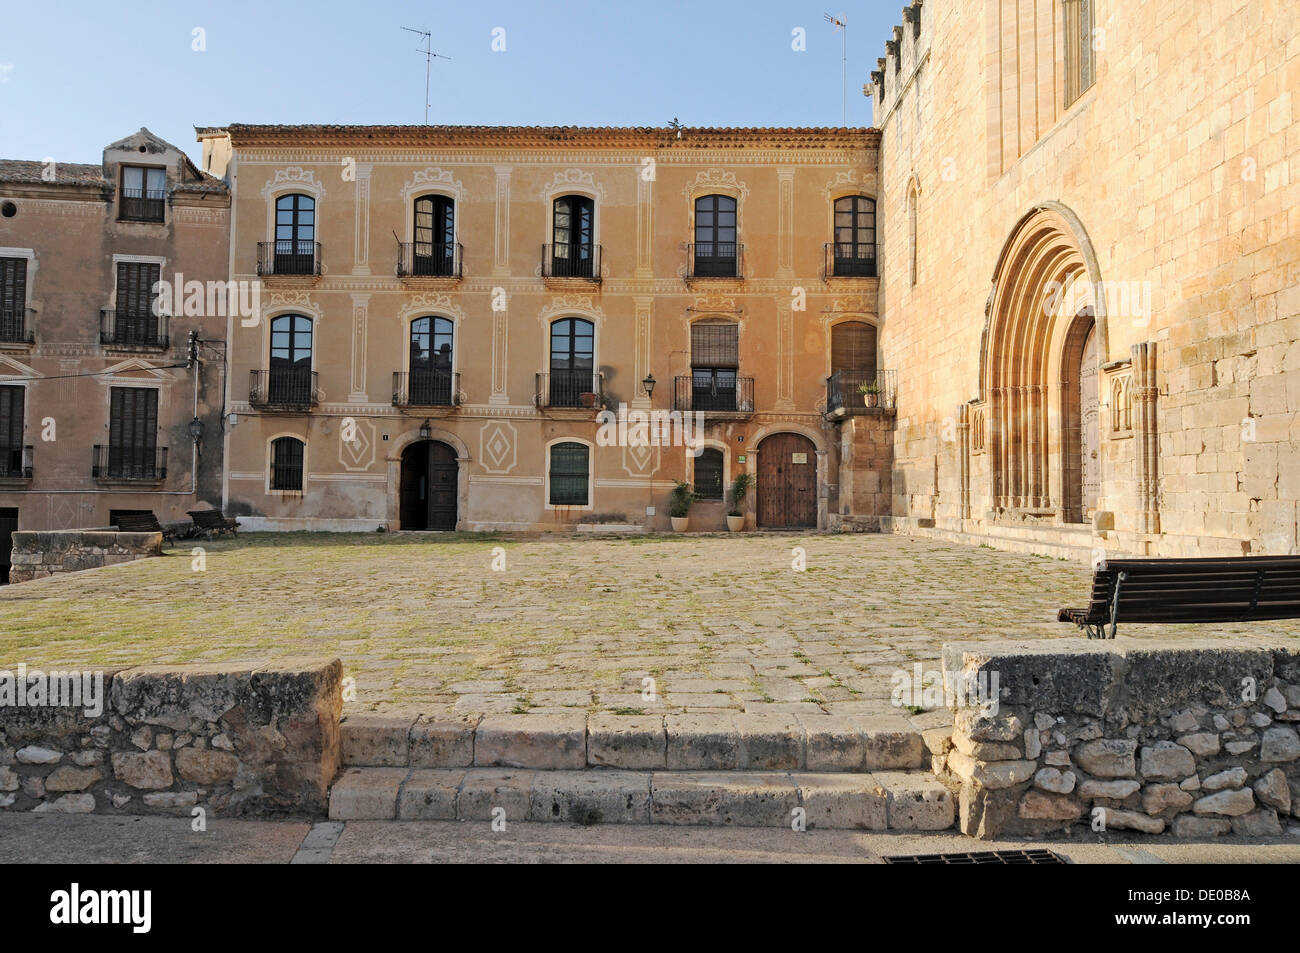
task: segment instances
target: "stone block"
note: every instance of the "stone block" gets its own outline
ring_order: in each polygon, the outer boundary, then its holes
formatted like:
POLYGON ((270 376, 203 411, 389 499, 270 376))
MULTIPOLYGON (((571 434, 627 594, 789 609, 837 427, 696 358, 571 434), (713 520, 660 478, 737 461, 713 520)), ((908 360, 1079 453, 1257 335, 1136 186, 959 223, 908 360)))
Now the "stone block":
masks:
POLYGON ((477 715, 467 718, 439 717, 421 715, 409 729, 409 762, 412 767, 431 768, 455 768, 472 766, 474 757, 474 735, 480 720, 477 715))
POLYGON ((651 822, 658 824, 789 828, 793 818, 793 809, 799 806, 799 791, 789 775, 732 771, 695 773, 670 771, 653 773, 651 780, 651 822))
POLYGON ((399 791, 409 772, 407 768, 359 767, 347 768, 335 782, 329 793, 329 819, 334 820, 390 820, 395 818, 399 791))
POLYGON ((497 766, 552 770, 580 770, 586 766, 586 714, 578 712, 573 714, 519 715, 491 715, 483 718, 475 732, 474 766, 497 766))
POLYGON ((495 808, 504 811, 503 817, 507 822, 527 820, 530 809, 534 771, 474 768, 466 771, 457 800, 457 820, 492 822, 495 808))
POLYGON ((342 750, 342 764, 349 766, 407 766, 410 762, 410 732, 418 717, 414 714, 396 716, 370 713, 348 714, 339 727, 342 750))
POLYGON ((740 765, 740 735, 731 715, 670 715, 665 718, 667 767, 671 771, 712 771, 737 769, 740 765))
POLYGON ((871 775, 840 773, 801 773, 794 775, 809 829, 856 829, 881 831, 888 828, 888 795, 871 775))
POLYGON ((400 789, 397 804, 397 819, 402 820, 455 820, 457 816, 457 798, 466 773, 464 769, 422 768, 413 768, 400 789))
POLYGON ((611 769, 603 770, 537 772, 534 778, 528 817, 529 821, 574 823, 584 825, 600 823, 650 824, 650 773, 611 769))
POLYGON ((667 768, 667 738, 663 716, 624 716, 608 713, 596 713, 588 718, 587 762, 593 766, 633 770, 661 770, 667 768))

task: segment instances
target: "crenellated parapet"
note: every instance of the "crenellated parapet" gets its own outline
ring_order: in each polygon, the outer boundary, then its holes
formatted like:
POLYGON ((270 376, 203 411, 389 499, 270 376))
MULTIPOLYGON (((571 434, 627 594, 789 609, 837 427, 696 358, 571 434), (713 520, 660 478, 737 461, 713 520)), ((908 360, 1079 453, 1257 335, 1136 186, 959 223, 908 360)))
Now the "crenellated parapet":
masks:
POLYGON ((903 88, 919 60, 919 53, 926 45, 923 41, 923 0, 915 0, 902 9, 902 23, 893 27, 892 34, 885 44, 885 56, 877 59, 877 68, 871 72, 871 89, 876 109, 875 125, 879 126, 903 88))

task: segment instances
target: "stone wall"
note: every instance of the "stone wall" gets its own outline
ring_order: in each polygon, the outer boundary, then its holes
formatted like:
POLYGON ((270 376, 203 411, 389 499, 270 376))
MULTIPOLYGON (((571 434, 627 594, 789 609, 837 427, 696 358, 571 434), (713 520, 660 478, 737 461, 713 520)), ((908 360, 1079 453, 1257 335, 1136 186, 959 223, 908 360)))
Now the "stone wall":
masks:
POLYGON ((85 706, 14 705, 14 673, 0 671, 0 809, 68 813, 189 813, 196 805, 215 815, 312 815, 326 812, 328 788, 339 767, 342 664, 339 660, 308 659, 255 668, 206 667, 134 668, 103 674, 102 711, 87 713, 85 706))
POLYGON ((944 646, 944 675, 955 717, 951 738, 928 736, 936 773, 960 790, 960 828, 976 837, 1093 829, 1200 838, 1231 833, 1250 836, 1281 835, 1288 817, 1300 816, 1300 643, 1278 637, 1228 643, 1218 639, 1155 644, 1136 639, 1008 642, 994 648, 957 644, 944 646), (986 687, 988 691, 959 691, 961 685, 986 687))
POLYGON ((129 533, 106 529, 101 530, 35 531, 14 531, 10 576, 10 583, 24 582, 57 574, 100 567, 163 554, 161 533, 129 533))
POLYGON ((840 528, 879 531, 882 517, 890 515, 890 507, 894 417, 891 411, 881 410, 862 415, 846 417, 840 424, 839 510, 840 528))

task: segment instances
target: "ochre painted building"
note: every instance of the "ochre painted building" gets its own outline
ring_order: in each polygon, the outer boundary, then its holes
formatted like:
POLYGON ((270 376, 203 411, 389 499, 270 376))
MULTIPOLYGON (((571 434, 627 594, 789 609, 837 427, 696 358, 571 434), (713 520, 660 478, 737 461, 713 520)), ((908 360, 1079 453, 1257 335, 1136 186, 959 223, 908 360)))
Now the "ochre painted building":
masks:
POLYGON ((667 498, 675 480, 687 480, 704 496, 691 511, 692 529, 725 529, 725 489, 735 474, 751 470, 760 482, 745 504, 749 527, 835 527, 849 510, 878 516, 887 500, 887 442, 893 393, 876 353, 875 136, 874 130, 279 126, 235 126, 200 130, 206 169, 232 184, 231 278, 263 281, 261 321, 231 320, 224 505, 249 528, 538 530, 597 520, 668 528, 667 498), (668 446, 646 446, 602 427, 601 410, 618 417, 620 407, 668 419, 668 446), (704 422, 688 451, 671 431, 681 419, 704 422))
POLYGON ((1296 553, 1300 468, 1300 124, 1300 19, 1292 2, 1063 0, 927 0, 908 5, 871 80, 880 145, 882 365, 898 369, 898 399, 890 521, 894 529, 1064 554, 1083 551, 1223 555, 1296 553))
POLYGON ((143 129, 105 148, 101 165, 0 159, 0 574, 7 573, 11 531, 106 526, 118 511, 152 510, 161 521, 184 520, 196 504, 220 502, 224 320, 197 314, 158 315, 154 306, 153 285, 163 281, 223 282, 227 270, 229 194, 224 183, 197 170, 183 152, 143 129), (189 366, 189 333, 197 333, 197 364, 189 366))

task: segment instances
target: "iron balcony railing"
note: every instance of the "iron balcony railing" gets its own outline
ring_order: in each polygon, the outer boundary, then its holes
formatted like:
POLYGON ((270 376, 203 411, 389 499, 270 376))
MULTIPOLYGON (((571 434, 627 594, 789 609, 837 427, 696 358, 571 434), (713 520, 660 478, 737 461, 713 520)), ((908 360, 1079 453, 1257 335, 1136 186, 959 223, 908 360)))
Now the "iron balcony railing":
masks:
POLYGON ((164 348, 169 346, 168 327, 167 315, 155 315, 150 312, 126 311, 106 309, 101 311, 100 339, 102 345, 119 347, 164 348))
POLYGON ((675 377, 674 410, 688 412, 752 414, 754 410, 754 378, 727 375, 719 376, 711 373, 675 377))
POLYGON ((875 251, 871 246, 859 243, 841 243, 831 242, 824 245, 825 261, 825 275, 829 277, 877 277, 875 251))
POLYGON ((742 278, 743 244, 734 242, 707 242, 688 244, 689 278, 742 278))
POLYGON ((458 279, 463 277, 463 249, 461 243, 433 243, 408 242, 399 244, 398 277, 405 278, 417 277, 454 278, 458 279))
POLYGON ((460 374, 448 371, 435 369, 393 373, 393 395, 392 402, 394 406, 439 407, 454 407, 460 404, 459 390, 460 374))
POLYGON ((249 402, 256 407, 285 407, 308 408, 317 404, 317 373, 308 368, 292 367, 275 367, 265 370, 254 370, 250 372, 249 402))
POLYGON ((552 369, 554 370, 537 374, 537 390, 536 403, 539 408, 566 408, 599 409, 603 406, 603 375, 597 371, 582 370, 552 369))
POLYGON ((133 446, 95 445, 93 449, 92 466, 92 479, 104 481, 143 482, 158 482, 164 480, 167 474, 167 448, 133 446))
POLYGON ((31 331, 27 326, 27 308, 14 308, 12 309, 0 309, 0 343, 19 343, 28 344, 33 342, 33 336, 31 331))
POLYGON ((583 279, 597 282, 601 280, 601 245, 587 243, 556 243, 542 246, 542 278, 559 279, 583 279))
POLYGON ((279 240, 258 243, 258 255, 257 272, 259 276, 320 276, 320 242, 306 240, 279 240))
POLYGON ((139 188, 123 188, 120 203, 119 216, 120 220, 155 222, 163 222, 165 218, 165 190, 147 190, 139 188))
POLYGON ((11 480, 31 480, 33 475, 33 447, 29 445, 18 445, 0 449, 0 479, 11 480))
POLYGON ((837 371, 826 379, 827 393, 827 412, 865 413, 874 408, 893 409, 895 405, 896 391, 895 372, 891 370, 869 371, 837 371))

